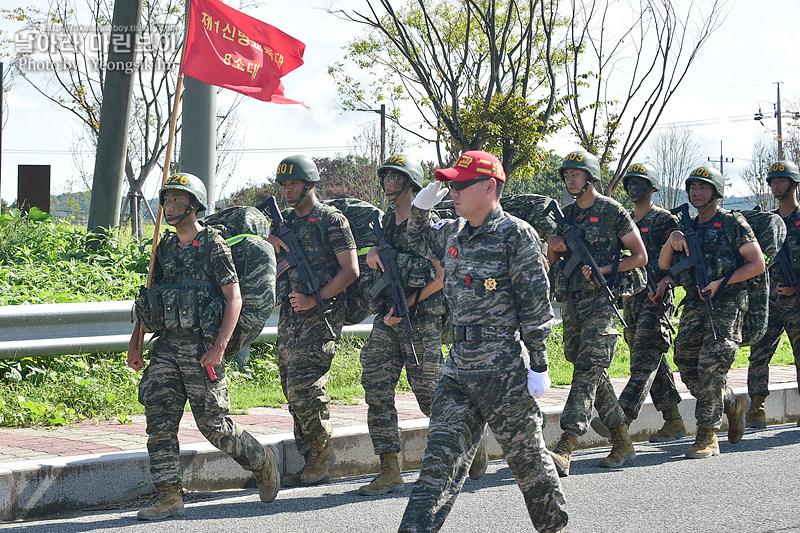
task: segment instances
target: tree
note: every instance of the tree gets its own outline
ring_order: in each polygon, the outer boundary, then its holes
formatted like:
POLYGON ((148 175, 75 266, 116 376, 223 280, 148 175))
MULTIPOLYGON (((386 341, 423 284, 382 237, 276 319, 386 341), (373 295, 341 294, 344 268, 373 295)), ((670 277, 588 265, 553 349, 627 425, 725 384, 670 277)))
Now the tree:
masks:
POLYGON ((543 163, 537 171, 527 170, 518 172, 512 176, 507 177, 507 181, 503 192, 504 196, 520 194, 538 194, 545 195, 560 201, 564 191, 564 185, 559 173, 562 158, 556 154, 549 152, 544 155, 543 163))
POLYGON ((605 0, 571 0, 571 12, 568 16, 572 23, 565 42, 565 74, 569 99, 564 115, 570 127, 586 150, 598 156, 603 168, 608 168, 615 159, 619 162, 606 187, 607 195, 617 187, 624 171, 632 162, 651 134, 666 107, 705 44, 727 15, 729 0, 711 0, 707 2, 677 2, 673 0, 629 0, 612 2, 605 0))
POLYGON ((660 131, 653 136, 649 142, 648 158, 658 172, 660 181, 657 203, 664 208, 669 209, 676 207, 685 196, 684 182, 693 169, 701 165, 704 161, 701 155, 702 149, 698 142, 694 140, 692 130, 688 128, 682 128, 671 126, 665 130, 660 131))
POLYGON ((555 0, 508 1, 501 3, 494 0, 406 1, 398 9, 388 0, 366 0, 366 11, 333 11, 337 16, 366 26, 369 34, 350 43, 344 59, 370 74, 371 83, 367 86, 349 74, 341 61, 328 69, 337 84, 345 106, 352 109, 389 101, 389 118, 399 125, 401 103, 410 103, 422 119, 420 130, 400 126, 423 141, 435 142, 440 166, 449 166, 462 151, 478 148, 499 154, 508 175, 525 166, 538 166, 545 156, 537 144, 562 125, 553 119, 563 104, 557 92, 555 74, 558 62, 553 43, 554 33, 559 24, 555 0), (422 129, 435 132, 428 137, 422 129))
MULTIPOLYGON (((83 8, 74 0, 53 0, 43 19, 37 11, 21 10, 3 14, 28 23, 33 43, 41 35, 47 43, 58 39, 58 46, 49 46, 45 54, 53 66, 45 82, 18 69, 34 89, 58 106, 73 113, 84 127, 84 135, 79 136, 76 151, 84 149, 96 150, 100 111, 106 74, 109 68, 120 68, 107 63, 108 32, 113 4, 103 0, 89 0, 83 8), (89 25, 79 20, 89 16, 89 25)), ((126 203, 130 210, 133 235, 143 236, 141 217, 144 198, 142 191, 145 180, 162 168, 168 135, 169 121, 176 90, 179 59, 182 50, 185 9, 185 0, 145 0, 143 9, 136 65, 124 66, 134 69, 136 81, 125 169, 125 178, 128 188, 126 203)), ((218 126, 227 130, 217 138, 227 146, 236 142, 235 120, 218 120, 218 126)), ((90 182, 91 174, 81 165, 78 170, 85 182, 90 182)), ((228 117, 231 109, 218 111, 218 116, 228 117)), ((223 154, 229 154, 230 150, 218 150, 223 154)))

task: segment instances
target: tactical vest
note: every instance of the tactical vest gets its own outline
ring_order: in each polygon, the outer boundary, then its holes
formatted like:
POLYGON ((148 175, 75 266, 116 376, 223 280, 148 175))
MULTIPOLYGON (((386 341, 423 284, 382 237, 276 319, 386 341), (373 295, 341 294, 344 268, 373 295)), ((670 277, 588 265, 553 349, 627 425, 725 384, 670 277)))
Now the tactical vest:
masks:
MULTIPOLYGON (((798 208, 783 220, 786 226, 787 231, 784 246, 787 250, 795 275, 800 276, 800 208, 798 208)), ((786 283, 781 267, 773 266, 770 270, 770 276, 773 290, 780 283, 786 283)), ((775 209, 773 213, 780 215, 779 209, 775 209)))
POLYGON ((664 227, 661 222, 665 218, 671 218, 677 222, 677 218, 667 210, 653 204, 650 210, 641 220, 636 223, 638 227, 648 255, 648 268, 653 274, 657 283, 667 274, 658 267, 659 256, 663 243, 664 235, 660 232, 664 227))
MULTIPOLYGON (((321 288, 325 285, 336 275, 340 267, 336 255, 327 237, 327 232, 332 216, 340 211, 334 207, 321 203, 317 203, 308 217, 306 223, 299 222, 292 209, 284 215, 284 220, 295 232, 304 254, 321 288)), ((302 280, 294 269, 290 269, 286 274, 278 279, 276 290, 279 301, 286 301, 291 291, 303 292, 302 280)), ((280 253, 276 260, 280 263, 283 258, 280 253)))
MULTIPOLYGON (((396 223, 396 216, 393 211, 384 216, 383 225, 387 241, 397 252, 397 261, 402 283, 407 296, 421 289, 435 279, 435 269, 431 261, 415 252, 408 242, 406 231, 408 220, 399 226, 396 223)), ((440 316, 448 312, 443 292, 440 290, 418 303, 416 314, 425 314, 435 316, 440 316)), ((387 311, 393 302, 386 290, 375 312, 387 311)))
POLYGON ((178 235, 167 230, 157 249, 157 259, 163 275, 154 289, 141 288, 135 306, 136 313, 145 331, 162 333, 168 331, 186 335, 201 333, 204 338, 214 340, 218 335, 225 303, 221 289, 215 282, 210 259, 211 255, 211 243, 219 233, 215 228, 204 228, 189 247, 185 247, 181 255, 178 243, 178 235))
MULTIPOLYGON (((742 214, 720 208, 713 218, 706 224, 698 224, 697 217, 692 219, 692 223, 700 238, 708 279, 713 281, 722 278, 742 265, 744 261, 736 246, 736 227, 738 223, 747 224, 742 214)), ((676 283, 685 287, 688 299, 700 300, 696 289, 697 283, 695 274, 693 269, 687 269, 678 276, 676 283)), ((745 285, 740 283, 727 286, 722 298, 729 299, 736 297, 738 293, 745 289, 745 285)), ((680 225, 682 230, 686 229, 681 221, 680 225)), ((746 308, 746 301, 741 305, 746 308)))
MULTIPOLYGON (((585 221, 581 225, 584 242, 598 265, 602 266, 615 263, 618 251, 622 245, 616 234, 616 213, 621 212, 616 201, 601 195, 589 209, 585 221)), ((557 301, 565 301, 567 295, 573 292, 596 291, 595 287, 584 278, 580 269, 576 269, 569 280, 563 273, 562 268, 569 255, 562 260, 553 265, 552 284, 557 301)), ((629 296, 640 292, 646 285, 645 269, 637 268, 618 274, 615 279, 608 279, 609 284, 618 296, 629 296)), ((575 224, 577 204, 573 201, 564 208, 564 216, 571 224, 575 224)))

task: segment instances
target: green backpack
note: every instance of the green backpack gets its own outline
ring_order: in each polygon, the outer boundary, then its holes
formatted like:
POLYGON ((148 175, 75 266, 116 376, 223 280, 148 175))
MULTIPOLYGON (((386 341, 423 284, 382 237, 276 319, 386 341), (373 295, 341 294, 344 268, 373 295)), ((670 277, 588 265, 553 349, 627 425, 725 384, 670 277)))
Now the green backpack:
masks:
MULTIPOLYGON (((359 324, 373 313, 369 289, 377 281, 378 273, 367 265, 366 256, 370 248, 379 244, 370 224, 376 211, 382 219, 384 213, 378 208, 367 202, 353 198, 341 198, 337 199, 324 200, 323 203, 333 206, 343 213, 349 222, 356 244, 360 274, 359 278, 347 287, 344 295, 347 308, 345 319, 345 325, 359 324)), ((327 227, 327 222, 323 222, 323 227, 327 227)))
POLYGON ((269 235, 269 225, 265 216, 257 208, 245 206, 232 206, 210 215, 202 221, 204 225, 213 227, 220 231, 230 246, 242 296, 242 307, 236 327, 229 341, 225 354, 226 358, 230 358, 249 346, 261 332, 275 305, 276 260, 273 248, 266 240, 269 235))
MULTIPOLYGON (((748 297, 742 332, 742 346, 750 346, 761 340, 767 330, 770 286, 768 270, 761 274, 746 281, 746 286, 748 297)), ((768 264, 781 248, 786 237, 786 227, 781 217, 774 213, 761 211, 759 206, 752 210, 737 210, 746 220, 753 230, 768 264)), ((736 242, 735 228, 733 224, 726 224, 725 228, 729 242, 736 242)))

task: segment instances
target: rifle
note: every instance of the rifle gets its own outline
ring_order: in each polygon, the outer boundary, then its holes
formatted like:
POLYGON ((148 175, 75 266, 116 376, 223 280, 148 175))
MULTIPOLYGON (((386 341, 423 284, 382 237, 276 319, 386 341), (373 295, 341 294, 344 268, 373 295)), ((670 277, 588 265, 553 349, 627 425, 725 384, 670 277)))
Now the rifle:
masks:
MULTIPOLYGON (((700 238, 693 226, 689 213, 689 208, 688 203, 685 203, 672 209, 671 213, 681 215, 681 220, 685 229, 684 234, 689 250, 688 255, 682 260, 672 266, 669 270, 669 274, 674 278, 681 272, 693 267, 695 271, 696 282, 701 289, 708 286, 710 282, 707 274, 703 251, 701 245, 700 238)), ((713 338, 717 339, 716 333, 713 321, 713 316, 714 308, 713 301, 710 297, 710 291, 703 291, 701 294, 705 303, 713 338)), ((724 290, 724 286, 721 286, 719 291, 724 290)))
POLYGON ((551 200, 544 212, 545 215, 552 213, 556 223, 561 226, 561 231, 567 247, 571 253, 570 257, 563 266, 562 271, 567 278, 571 278, 576 268, 584 264, 590 266, 592 273, 591 277, 594 284, 605 296, 606 300, 616 314, 623 326, 628 327, 615 303, 615 298, 599 266, 588 249, 582 237, 580 228, 567 222, 561 210, 555 200, 551 200))
MULTIPOLYGON (((646 265, 647 288, 648 292, 655 294, 657 293, 657 285, 654 278, 652 271, 648 265, 646 265)), ((662 297, 658 301, 662 311, 668 313, 670 306, 666 303, 662 297)), ((675 329, 671 321, 671 317, 668 316, 668 322, 670 330, 673 334, 676 333, 675 329)))
POLYGON ((380 257, 384 270, 380 279, 370 290, 370 295, 374 300, 386 287, 390 288, 396 316, 402 319, 415 365, 420 366, 412 339, 413 331, 409 311, 397 261, 397 252, 388 242, 382 227, 380 214, 377 210, 373 215, 373 219, 370 225, 379 242, 378 246, 380 257))
POLYGON ((796 291, 797 296, 800 300, 800 282, 793 268, 791 259, 786 245, 783 245, 770 263, 769 267, 772 267, 776 263, 779 265, 783 274, 785 284, 788 286, 794 286, 796 291))
POLYGON ((321 296, 319 284, 309 265, 300 245, 296 234, 285 222, 278 207, 274 195, 258 206, 261 211, 265 203, 272 221, 281 223, 276 234, 288 247, 289 251, 285 253, 285 260, 288 266, 281 271, 281 273, 290 268, 296 268, 297 272, 300 277, 305 293, 313 297, 318 311, 332 337, 336 336, 325 314, 328 309, 321 296))

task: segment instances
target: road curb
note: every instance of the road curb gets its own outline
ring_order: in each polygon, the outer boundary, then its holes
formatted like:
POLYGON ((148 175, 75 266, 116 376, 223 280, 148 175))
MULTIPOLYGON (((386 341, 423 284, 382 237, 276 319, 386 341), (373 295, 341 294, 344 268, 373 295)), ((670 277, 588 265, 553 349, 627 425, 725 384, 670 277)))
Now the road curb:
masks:
MULTIPOLYGON (((139 450, 0 464, 0 520, 7 521, 60 513, 130 501, 154 490, 150 478, 147 450, 139 450)), ((251 473, 244 470, 228 456, 207 443, 183 445, 181 453, 185 489, 196 491, 255 488, 255 479, 251 473)), ((331 470, 332 478, 363 476, 378 472, 380 464, 374 453, 366 424, 334 429, 331 443, 338 459, 331 470)), ((769 424, 794 423, 800 413, 800 397, 795 383, 772 384, 765 407, 769 424)), ((427 418, 400 422, 402 447, 401 467, 404 471, 419 468, 427 440, 427 418)), ((275 445, 279 452, 276 457, 282 476, 295 472, 302 467, 303 461, 297 450, 291 433, 257 436, 262 445, 275 445)), ((644 441, 663 424, 663 419, 648 400, 631 429, 634 441, 644 441)), ((546 417, 545 440, 549 447, 561 436, 560 418, 563 405, 542 407, 546 417)), ((688 435, 695 433, 694 412, 696 403, 693 397, 685 393, 680 404, 680 411, 686 423, 688 435)), ((608 440, 591 431, 579 438, 578 448, 608 446, 608 440)), ((500 447, 490 434, 488 450, 492 460, 504 458, 500 447)), ((746 394, 746 389, 740 388, 734 392, 746 394)), ((723 423, 722 432, 728 430, 723 423)))

